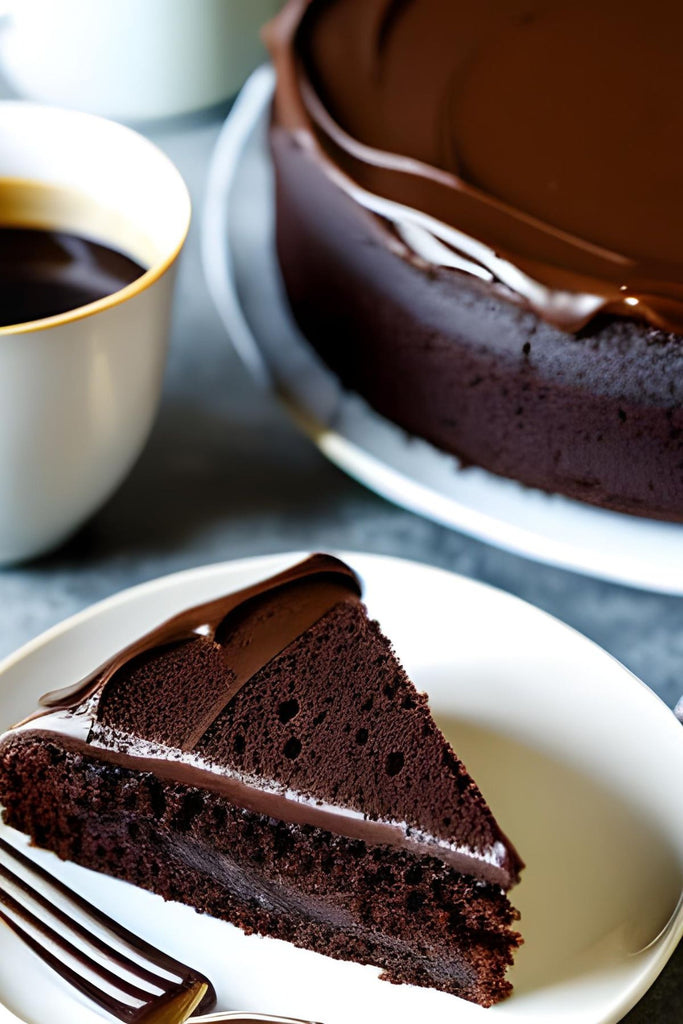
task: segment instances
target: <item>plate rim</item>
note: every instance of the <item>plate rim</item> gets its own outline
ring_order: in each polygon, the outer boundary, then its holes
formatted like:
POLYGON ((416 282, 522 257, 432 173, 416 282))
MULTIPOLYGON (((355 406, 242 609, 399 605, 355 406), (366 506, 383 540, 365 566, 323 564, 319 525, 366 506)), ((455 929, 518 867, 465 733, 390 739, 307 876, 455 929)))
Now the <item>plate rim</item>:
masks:
MULTIPOLYGON (((509 518, 492 516, 411 476, 408 471, 392 465, 316 417, 281 386, 272 371, 249 322, 237 290, 234 256, 227 232, 216 227, 228 223, 231 195, 241 156, 273 95, 274 70, 266 63, 251 74, 222 127, 212 155, 200 228, 200 240, 203 271, 213 300, 231 342, 257 384, 275 394, 298 426, 328 459, 354 479, 391 502, 431 520, 528 559, 617 584, 667 594, 683 595, 683 572, 676 568, 677 562, 619 557, 604 551, 600 543, 577 545, 559 536, 548 536, 509 518)), ((497 476, 477 467, 489 486, 515 487, 537 499, 559 501, 566 508, 575 509, 584 522, 595 524, 595 529, 602 537, 621 524, 640 531, 645 546, 649 535, 683 530, 681 524, 627 515, 547 493, 497 476)), ((397 431, 401 430, 363 403, 376 422, 397 431)))
MULTIPOLYGON (((103 615, 135 598, 162 592, 169 586, 181 586, 185 579, 201 580, 244 571, 260 572, 285 559, 292 559, 292 564, 310 555, 311 551, 299 550, 286 551, 226 560, 172 572, 120 590, 90 605, 57 623, 23 645, 0 661, 0 689, 4 688, 5 673, 30 655, 80 625, 103 615)), ((519 597, 490 584, 441 567, 411 559, 365 551, 334 548, 329 552, 353 565, 354 559, 369 560, 380 572, 383 564, 398 566, 405 565, 455 579, 460 587, 476 589, 485 597, 489 594, 499 601, 523 607, 527 615, 548 620, 595 656, 608 658, 625 674, 629 687, 636 684, 641 696, 648 700, 656 713, 669 716, 673 727, 681 728, 672 712, 657 694, 609 652, 565 622, 519 597)), ((683 938, 683 897, 672 915, 660 942, 656 957, 644 964, 599 1020, 592 1019, 591 1024, 617 1024, 627 1012, 635 1006, 655 982, 683 938)), ((5 1024, 25 1024, 24 1020, 14 1014, 0 1000, 0 1020, 5 1024)))

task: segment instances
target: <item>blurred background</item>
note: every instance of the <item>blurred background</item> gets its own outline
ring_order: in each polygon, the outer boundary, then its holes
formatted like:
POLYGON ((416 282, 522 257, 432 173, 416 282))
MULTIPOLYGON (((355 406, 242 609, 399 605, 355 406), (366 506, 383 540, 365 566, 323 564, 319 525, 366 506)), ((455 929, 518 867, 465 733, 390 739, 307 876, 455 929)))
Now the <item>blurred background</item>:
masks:
MULTIPOLYGON (((172 158, 191 190, 194 215, 175 294, 170 350, 160 411, 145 452, 115 496, 67 545, 36 562, 0 570, 0 656, 4 656, 51 625, 113 592, 172 571, 216 561, 285 550, 356 549, 423 561, 493 584, 559 617, 613 654, 673 707, 683 691, 683 639, 681 598, 619 586, 526 560, 419 517, 380 498, 336 469, 293 424, 271 393, 253 380, 234 350, 209 296, 200 260, 200 223, 208 169, 216 140, 236 94, 249 72, 266 57, 258 38, 258 26, 280 5, 274 0, 162 0, 103 2, 21 0, 0 5, 0 98, 19 96, 90 110, 132 123, 172 158), (117 30, 111 29, 113 6, 118 11, 117 30), (202 8, 201 20, 188 14, 202 8)), ((683 955, 680 949, 657 984, 627 1019, 630 1024, 683 1020, 683 955)))

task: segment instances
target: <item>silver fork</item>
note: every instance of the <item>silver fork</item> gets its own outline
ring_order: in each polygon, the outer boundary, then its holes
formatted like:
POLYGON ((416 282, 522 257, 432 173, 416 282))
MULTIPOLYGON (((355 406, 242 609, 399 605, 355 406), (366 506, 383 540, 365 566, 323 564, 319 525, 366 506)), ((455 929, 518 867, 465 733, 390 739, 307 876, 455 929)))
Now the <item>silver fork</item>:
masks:
POLYGON ((219 1023, 314 1024, 283 1017, 237 1012, 206 1014, 192 1017, 194 1011, 208 1011, 215 1005, 216 997, 212 984, 203 974, 167 955, 116 922, 47 872, 19 850, 0 837, 0 918, 28 947, 65 980, 107 1013, 128 1024, 181 1024, 189 1019, 198 1024, 219 1023))

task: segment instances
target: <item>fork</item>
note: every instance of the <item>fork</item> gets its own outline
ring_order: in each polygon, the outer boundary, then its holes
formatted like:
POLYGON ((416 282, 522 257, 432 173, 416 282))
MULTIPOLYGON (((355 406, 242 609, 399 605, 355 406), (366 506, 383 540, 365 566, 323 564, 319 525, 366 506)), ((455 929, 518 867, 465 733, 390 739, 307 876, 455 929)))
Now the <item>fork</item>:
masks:
POLYGON ((128 1024, 181 1024, 190 1018, 197 1024, 263 1022, 267 1024, 314 1024, 282 1017, 238 1012, 227 1012, 191 1017, 195 1010, 206 1011, 215 1006, 216 996, 212 984, 203 974, 169 956, 110 918, 0 837, 0 918, 28 947, 65 980, 107 1013, 128 1024), (41 892, 30 883, 39 881, 41 892))

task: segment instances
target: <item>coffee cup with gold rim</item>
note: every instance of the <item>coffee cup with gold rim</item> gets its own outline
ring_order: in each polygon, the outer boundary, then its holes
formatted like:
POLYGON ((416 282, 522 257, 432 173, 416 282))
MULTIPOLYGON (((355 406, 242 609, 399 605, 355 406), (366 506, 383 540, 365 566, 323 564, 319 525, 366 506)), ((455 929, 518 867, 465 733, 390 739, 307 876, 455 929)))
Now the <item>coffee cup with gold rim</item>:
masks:
POLYGON ((37 556, 64 541, 103 504, 125 477, 145 443, 157 409, 166 354, 172 294, 178 260, 190 223, 190 199, 183 179, 171 161, 151 142, 128 128, 96 116, 23 102, 0 102, 0 227, 65 232, 121 252, 141 266, 141 275, 115 292, 52 316, 0 326, 0 564, 37 556))

